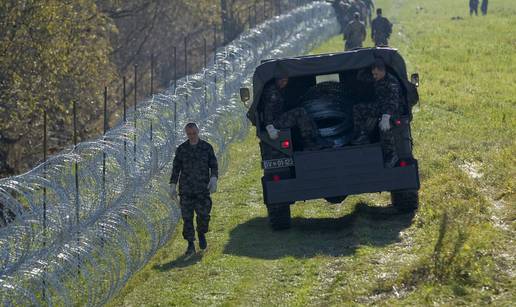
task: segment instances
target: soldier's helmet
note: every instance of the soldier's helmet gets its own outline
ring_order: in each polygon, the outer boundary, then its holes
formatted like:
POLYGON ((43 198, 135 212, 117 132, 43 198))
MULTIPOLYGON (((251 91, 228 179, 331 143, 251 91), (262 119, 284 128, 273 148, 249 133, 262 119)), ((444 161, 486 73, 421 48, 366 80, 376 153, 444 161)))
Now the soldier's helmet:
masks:
POLYGON ((354 14, 354 18, 358 20, 360 17, 360 13, 359 12, 355 12, 354 14))

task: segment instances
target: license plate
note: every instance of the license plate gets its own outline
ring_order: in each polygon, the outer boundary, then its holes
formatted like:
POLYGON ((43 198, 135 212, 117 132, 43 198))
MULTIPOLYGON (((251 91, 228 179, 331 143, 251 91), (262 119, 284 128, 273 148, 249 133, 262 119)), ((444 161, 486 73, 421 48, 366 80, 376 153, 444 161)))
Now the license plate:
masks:
POLYGON ((294 162, 292 158, 283 158, 281 159, 266 160, 264 161, 263 162, 264 169, 269 169, 282 168, 287 167, 294 166, 294 162))

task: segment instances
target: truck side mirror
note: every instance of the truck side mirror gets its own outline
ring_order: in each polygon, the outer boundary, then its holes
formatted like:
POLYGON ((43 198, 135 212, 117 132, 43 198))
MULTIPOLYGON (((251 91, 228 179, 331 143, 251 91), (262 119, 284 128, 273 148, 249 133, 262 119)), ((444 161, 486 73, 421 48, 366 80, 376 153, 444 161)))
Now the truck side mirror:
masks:
POLYGON ((412 84, 414 84, 417 88, 419 85, 419 74, 417 73, 413 73, 410 80, 412 84))
POLYGON ((250 92, 249 88, 240 88, 240 97, 242 102, 245 103, 250 99, 250 92))

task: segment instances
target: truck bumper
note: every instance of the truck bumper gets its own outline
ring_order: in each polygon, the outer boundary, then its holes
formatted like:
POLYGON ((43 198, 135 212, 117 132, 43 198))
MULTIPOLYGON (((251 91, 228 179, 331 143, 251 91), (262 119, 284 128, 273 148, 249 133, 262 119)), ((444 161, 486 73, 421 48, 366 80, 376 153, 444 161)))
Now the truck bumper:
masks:
POLYGON ((417 161, 403 167, 384 168, 381 148, 379 144, 309 152, 296 152, 293 157, 295 165, 295 178, 275 181, 266 181, 263 176, 262 181, 264 200, 266 204, 273 204, 357 194, 398 190, 419 189, 420 185, 417 161))

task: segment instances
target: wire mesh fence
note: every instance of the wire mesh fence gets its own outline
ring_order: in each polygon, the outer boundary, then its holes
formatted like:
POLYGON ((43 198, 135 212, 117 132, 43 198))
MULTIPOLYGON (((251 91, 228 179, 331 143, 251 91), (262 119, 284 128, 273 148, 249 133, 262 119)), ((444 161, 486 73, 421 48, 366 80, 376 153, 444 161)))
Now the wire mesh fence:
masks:
POLYGON ((183 138, 182 127, 189 121, 199 122, 202 136, 213 144, 222 170, 227 166, 227 146, 247 133, 246 109, 237 96, 240 86, 248 86, 255 67, 264 59, 302 54, 340 31, 332 6, 323 2, 315 2, 269 20, 245 32, 227 46, 219 48, 207 67, 198 73, 183 77, 172 87, 141 102, 135 110, 127 113, 127 118, 98 139, 80 143, 52 157, 26 174, 0 180, 0 200, 3 224, 0 231, 0 303, 4 305, 98 305, 106 302, 121 289, 130 277, 150 259, 157 249, 165 244, 173 233, 180 217, 178 206, 168 196, 168 182, 174 150, 183 138))

